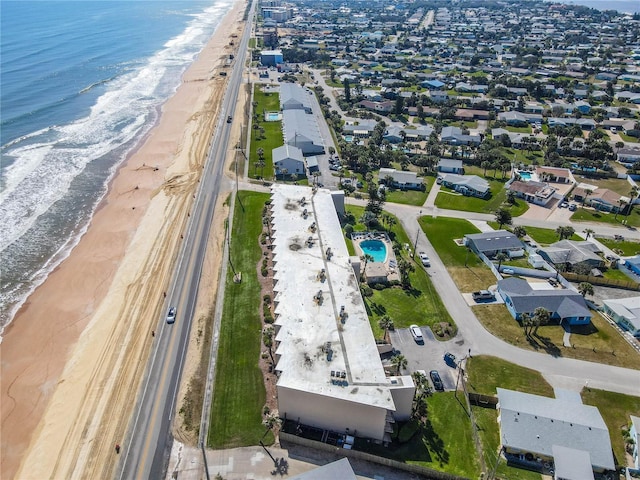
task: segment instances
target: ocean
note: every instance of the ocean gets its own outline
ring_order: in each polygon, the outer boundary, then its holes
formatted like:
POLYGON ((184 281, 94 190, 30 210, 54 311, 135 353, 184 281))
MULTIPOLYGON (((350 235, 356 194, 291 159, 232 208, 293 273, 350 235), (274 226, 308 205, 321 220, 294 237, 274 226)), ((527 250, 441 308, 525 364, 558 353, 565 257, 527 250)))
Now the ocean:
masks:
POLYGON ((11 1, 1 0, 0 5, 0 216, 3 226, 0 232, 0 334, 29 295, 69 253, 84 232, 116 169, 156 122, 160 107, 175 91, 185 70, 213 33, 223 17, 231 8, 233 0, 11 1))
POLYGON ((550 2, 584 6, 598 10, 604 11, 607 10, 615 10, 621 13, 640 13, 640 0, 547 0, 550 2))

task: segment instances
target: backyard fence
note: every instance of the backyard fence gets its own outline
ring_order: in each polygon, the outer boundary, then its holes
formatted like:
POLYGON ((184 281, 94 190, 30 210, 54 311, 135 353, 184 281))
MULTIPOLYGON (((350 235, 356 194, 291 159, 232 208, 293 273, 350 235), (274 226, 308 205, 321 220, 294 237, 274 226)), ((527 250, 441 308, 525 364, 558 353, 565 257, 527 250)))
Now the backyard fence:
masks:
POLYGON ((563 272, 562 275, 568 280, 574 282, 587 282, 593 285, 606 286, 620 288, 629 290, 640 291, 640 284, 632 281, 619 280, 593 276, 589 275, 581 275, 571 272, 563 272))
POLYGON ((471 392, 468 392, 469 401, 472 405, 481 407, 486 408, 496 409, 498 401, 497 397, 471 392))

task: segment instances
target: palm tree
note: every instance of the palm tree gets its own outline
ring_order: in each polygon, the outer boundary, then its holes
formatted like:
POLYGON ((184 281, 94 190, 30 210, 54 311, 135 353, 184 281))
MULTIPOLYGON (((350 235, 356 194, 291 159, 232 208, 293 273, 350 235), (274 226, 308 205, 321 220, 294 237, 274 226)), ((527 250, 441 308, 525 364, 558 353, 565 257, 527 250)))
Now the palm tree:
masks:
POLYGON ((527 235, 527 234, 526 230, 524 226, 518 225, 513 228, 513 234, 517 236, 515 237, 522 238, 527 235))
POLYGON ((614 219, 617 219, 617 214, 624 210, 625 205, 627 205, 627 202, 623 199, 622 198, 618 200, 619 208, 615 210, 617 211, 615 213, 614 219))
POLYGON ((594 291, 593 285, 591 283, 587 282, 581 282, 578 287, 578 290, 584 298, 587 295, 593 295, 594 291))
POLYGON ((532 325, 531 318, 531 316, 526 312, 525 312, 521 314, 520 318, 520 322, 524 332, 525 336, 528 337, 530 336, 530 329, 532 325))
POLYGON ((486 171, 489 167, 490 169, 491 163, 488 161, 483 161, 482 163, 481 161, 480 167, 483 168, 483 176, 486 177, 486 171))
POLYGON ((549 322, 550 318, 550 312, 543 307, 537 307, 534 312, 533 318, 532 318, 534 326, 533 335, 537 335, 538 328, 545 325, 549 322))
POLYGON ((583 233, 587 234, 585 239, 589 239, 589 237, 593 235, 596 232, 593 229, 587 228, 583 230, 583 233))
POLYGON ((502 252, 497 253, 494 259, 498 261, 498 271, 500 270, 502 263, 503 262, 509 258, 508 255, 501 251, 502 252))
POLYGON ((268 348, 268 351, 271 358, 272 363, 276 363, 273 357, 273 340, 275 332, 273 325, 268 325, 263 331, 263 342, 264 346, 268 348))
POLYGON ((388 331, 393 329, 394 327, 394 322, 388 315, 383 315, 379 320, 378 322, 378 326, 384 330, 384 340, 387 341, 388 339, 388 331))
POLYGON ((363 254, 365 255, 361 258, 364 260, 364 265, 362 273, 362 278, 365 279, 366 277, 366 268, 368 263, 374 261, 374 257, 369 254, 363 254))
POLYGON ((495 212, 495 219, 496 221, 499 225, 499 229, 501 229, 503 225, 511 225, 512 223, 512 215, 510 211, 506 209, 502 208, 495 212))
POLYGON ((408 362, 405 356, 401 354, 395 354, 391 359, 391 364, 396 367, 396 370, 397 374, 400 374, 400 371, 406 369, 408 362))
POLYGON ((557 235, 558 235, 560 240, 567 239, 571 237, 575 232, 574 228, 570 226, 559 226, 556 230, 557 235))
POLYGON ((640 192, 637 187, 634 186, 631 190, 629 194, 630 199, 629 203, 629 207, 628 211, 627 216, 631 215, 633 209, 634 199, 638 197, 640 193, 640 192))

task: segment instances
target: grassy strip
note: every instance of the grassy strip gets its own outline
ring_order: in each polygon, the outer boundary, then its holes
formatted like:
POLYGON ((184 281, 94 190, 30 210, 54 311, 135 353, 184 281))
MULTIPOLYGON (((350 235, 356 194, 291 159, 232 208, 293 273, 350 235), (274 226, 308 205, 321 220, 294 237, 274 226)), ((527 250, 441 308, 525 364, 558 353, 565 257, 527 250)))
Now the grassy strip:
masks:
MULTIPOLYGON (((240 191, 237 196, 233 225, 231 249, 231 260, 236 270, 242 272, 242 283, 234 284, 232 270, 228 269, 217 361, 217 368, 207 444, 214 448, 230 448, 257 444, 265 431, 262 425, 262 409, 265 403, 265 392, 262 373, 258 366, 261 342, 260 295, 260 284, 257 277, 257 265, 261 257, 259 235, 262 230, 262 208, 269 195, 262 193, 240 191)), ((274 437, 269 435, 265 441, 272 443, 274 437)))
POLYGON ((428 195, 428 190, 423 191, 417 190, 408 190, 404 191, 400 190, 387 191, 386 201, 392 203, 405 204, 409 205, 422 206, 426 200, 428 195))
POLYGON ((528 393, 554 398, 553 389, 540 373, 534 370, 514 364, 496 357, 483 355, 470 357, 467 361, 468 385, 470 391, 486 395, 495 396, 497 387, 528 393))
MULTIPOLYGON (((400 287, 393 287, 380 290, 373 289, 373 295, 364 299, 375 338, 382 338, 384 333, 377 324, 381 316, 388 315, 393 319, 396 327, 405 328, 412 324, 427 325, 432 326, 437 323, 444 322, 454 323, 436 291, 427 273, 420 263, 414 262, 415 271, 410 274, 412 290, 404 290, 400 287)), ((397 218, 391 215, 396 223, 390 228, 390 236, 401 245, 408 244, 413 245, 397 218)), ((363 214, 364 207, 348 205, 346 210, 353 214, 358 221, 363 214)), ((359 224, 354 227, 356 231, 365 229, 363 225, 359 224)), ((353 248, 352 242, 347 239, 347 244, 353 248)))
MULTIPOLYGON (((372 443, 360 442, 356 439, 356 449, 410 464, 415 464, 469 478, 478 478, 480 468, 473 440, 470 421, 465 408, 454 396, 453 392, 434 394, 428 398, 428 420, 408 442, 404 443, 394 442, 388 447, 372 443)), ((462 394, 457 397, 462 400, 462 394)))
POLYGON ((473 309, 474 313, 478 319, 491 334, 513 345, 530 350, 557 356, 572 358, 634 369, 640 369, 640 359, 635 351, 597 312, 593 312, 592 323, 586 326, 573 326, 570 341, 573 347, 563 347, 563 341, 564 329, 558 325, 541 326, 538 330, 538 334, 529 338, 525 336, 519 322, 515 321, 504 305, 484 305, 473 309))
POLYGON ((638 415, 640 412, 640 397, 632 396, 611 392, 593 389, 583 389, 581 395, 584 403, 590 405, 597 406, 608 428, 615 459, 616 465, 626 465, 623 434, 621 429, 629 427, 630 420, 629 415, 638 415))
MULTIPOLYGON (((536 227, 526 226, 525 228, 527 235, 540 245, 548 245, 560 241, 560 239, 558 235, 554 229, 549 229, 536 227)), ((581 237, 574 233, 570 238, 570 240, 580 241, 583 240, 581 237)))
POLYGON ((251 144, 247 172, 250 178, 273 178, 274 174, 274 169, 272 155, 272 150, 284 144, 281 121, 266 122, 263 115, 265 111, 279 111, 279 94, 272 92, 263 92, 260 85, 256 85, 254 89, 254 100, 255 104, 254 111, 258 116, 258 123, 254 122, 253 127, 258 126, 264 129, 264 138, 258 138, 260 134, 259 128, 252 128, 251 137, 251 144), (257 150, 262 147, 264 154, 264 167, 257 167, 258 157, 257 150))
POLYGON ((635 206, 630 215, 619 214, 603 212, 592 209, 578 208, 576 212, 571 217, 571 221, 599 223, 605 223, 610 225, 623 226, 629 225, 630 226, 636 227, 640 226, 640 210, 635 206))
POLYGON ((623 256, 630 256, 640 254, 640 242, 627 240, 623 241, 613 240, 615 239, 598 238, 597 240, 604 245, 612 250, 617 251, 621 251, 623 256))
POLYGON ((484 289, 496 282, 496 278, 489 269, 474 253, 469 251, 465 246, 458 246, 453 240, 462 238, 467 234, 481 233, 476 227, 464 219, 425 217, 419 218, 419 223, 458 287, 463 292, 467 292, 484 289))

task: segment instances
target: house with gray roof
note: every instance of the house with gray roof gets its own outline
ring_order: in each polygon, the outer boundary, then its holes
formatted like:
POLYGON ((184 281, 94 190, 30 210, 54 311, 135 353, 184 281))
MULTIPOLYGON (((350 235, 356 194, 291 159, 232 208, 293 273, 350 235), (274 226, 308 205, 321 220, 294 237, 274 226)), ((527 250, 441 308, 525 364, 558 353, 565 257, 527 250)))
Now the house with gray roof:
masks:
POLYGON ((294 109, 283 111, 283 118, 282 122, 284 142, 297 147, 301 149, 304 156, 321 154, 325 151, 322 137, 320 133, 316 118, 313 114, 306 114, 304 110, 294 109))
POLYGON ((537 307, 544 307, 550 314, 550 320, 557 320, 560 324, 579 325, 585 325, 591 322, 591 314, 582 295, 570 289, 533 289, 526 280, 515 277, 511 277, 497 281, 497 288, 512 316, 519 322, 525 313, 532 317, 537 307))
POLYGON ((504 253, 512 257, 522 257, 524 254, 523 244, 519 238, 511 232, 504 230, 496 230, 498 231, 481 232, 483 233, 465 235, 464 239, 465 245, 478 254, 482 253, 490 259, 499 253, 504 253))
POLYGON ((423 179, 418 177, 417 176, 416 172, 398 170, 390 168, 380 168, 379 173, 379 181, 385 183, 389 182, 392 187, 404 189, 423 189, 423 179))
POLYGON ((484 179, 475 175, 446 174, 443 177, 442 183, 445 187, 450 188, 466 196, 473 196, 481 198, 487 198, 490 194, 490 187, 488 182, 484 179))
POLYGON ((280 106, 281 110, 295 109, 299 110, 303 110, 307 113, 312 113, 311 101, 312 97, 309 90, 297 84, 289 83, 280 83, 280 106))
POLYGON ((521 198, 528 202, 545 207, 549 207, 552 206, 552 201, 556 198, 555 194, 557 189, 545 182, 527 181, 514 180, 507 189, 515 193, 516 197, 521 198))
POLYGON ((604 266, 604 260, 596 253, 600 251, 597 245, 588 241, 583 241, 561 240, 538 250, 538 253, 548 262, 557 266, 561 266, 566 269, 571 270, 576 268, 579 264, 583 264, 587 266, 591 269, 596 268, 600 268, 604 266))
POLYGON ((451 173, 455 174, 464 175, 463 161, 458 159, 441 158, 437 165, 437 171, 443 173, 451 173))
POLYGON ((635 337, 640 338, 640 296, 635 297, 603 300, 603 306, 604 312, 610 316, 621 328, 629 332, 635 337))
MULTIPOLYGON (((616 470, 608 429, 597 407, 583 404, 578 396, 563 396, 559 398, 550 398, 504 389, 497 387, 500 434, 501 444, 506 454, 532 461, 551 462, 560 464, 564 468, 570 467, 584 469, 585 454, 588 456, 592 472, 602 473, 616 470), (586 452, 578 457, 571 456, 575 450, 586 452)), ((579 477, 569 476, 569 478, 589 479, 588 475, 579 477)))
POLYGON ((481 135, 475 135, 463 134, 462 129, 458 127, 452 126, 446 126, 448 127, 443 127, 440 136, 441 142, 453 145, 465 145, 480 144, 482 140, 481 135))
POLYGON ((304 157, 301 149, 291 145, 286 144, 272 150, 272 157, 276 175, 285 174, 291 175, 293 174, 304 175, 305 173, 304 157))

